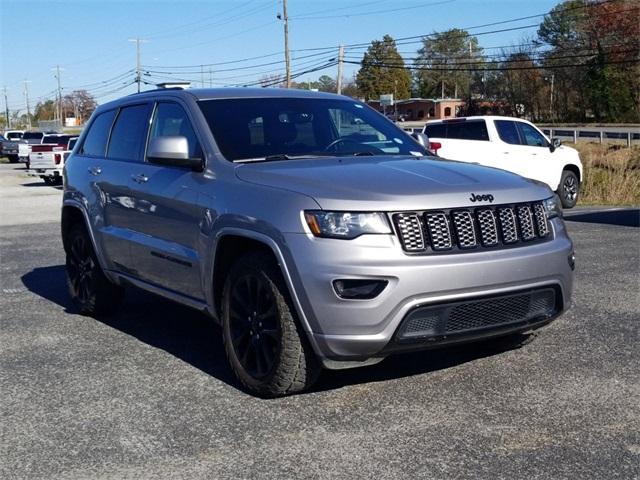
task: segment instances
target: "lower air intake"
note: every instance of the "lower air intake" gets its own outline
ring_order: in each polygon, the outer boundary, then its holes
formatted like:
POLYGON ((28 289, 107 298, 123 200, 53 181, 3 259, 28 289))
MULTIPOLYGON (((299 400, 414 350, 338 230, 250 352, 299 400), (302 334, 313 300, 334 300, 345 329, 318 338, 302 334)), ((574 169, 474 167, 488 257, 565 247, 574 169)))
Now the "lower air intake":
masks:
POLYGON ((403 321, 398 331, 397 336, 399 340, 405 340, 465 333, 483 329, 498 328, 524 322, 543 320, 556 314, 558 310, 556 303, 556 292, 552 287, 518 293, 432 306, 420 307, 410 312, 403 321))

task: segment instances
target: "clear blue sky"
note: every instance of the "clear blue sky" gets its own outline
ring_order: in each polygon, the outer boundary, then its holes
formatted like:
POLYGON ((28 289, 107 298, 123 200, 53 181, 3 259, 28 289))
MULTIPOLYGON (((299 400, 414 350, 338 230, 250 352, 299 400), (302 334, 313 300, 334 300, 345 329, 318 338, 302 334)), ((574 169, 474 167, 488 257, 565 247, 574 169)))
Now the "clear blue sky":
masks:
MULTIPOLYGON (((211 66, 214 84, 245 83, 258 80, 263 74, 284 72, 284 63, 260 66, 255 65, 282 61, 283 26, 276 16, 283 6, 279 0, 219 0, 201 1, 179 0, 86 0, 66 1, 0 0, 1 57, 0 87, 8 87, 9 108, 25 109, 23 80, 27 78, 32 106, 57 88, 53 69, 60 64, 63 93, 82 87, 90 91, 102 102, 135 91, 134 85, 113 93, 135 77, 126 71, 135 68, 135 45, 127 40, 137 36, 147 39, 142 46, 142 63, 149 70, 183 72, 166 78, 185 78, 201 81, 200 64, 228 62, 257 56, 248 62, 211 66), (195 64, 195 68, 163 68, 195 64), (236 67, 251 67, 241 70, 228 70, 236 67)), ((425 34, 457 27, 466 28, 546 12, 559 2, 553 0, 288 0, 293 71, 303 71, 337 55, 337 44, 367 43, 388 33, 396 38, 425 34), (336 46, 335 51, 298 51, 304 49, 336 46)), ((535 35, 536 27, 478 36, 480 46, 487 48, 518 43, 524 38, 535 35)), ((517 22, 471 30, 471 33, 518 27, 540 22, 540 17, 517 22)), ((336 66, 303 76, 297 80, 312 80, 323 74, 336 76, 336 66)), ((420 46, 414 43, 398 47, 407 57, 420 46)), ((364 47, 347 53, 352 58, 361 58, 364 47)), ((345 68, 345 77, 350 78, 357 67, 350 65, 345 68)), ((209 82, 209 66, 203 68, 205 84, 209 82)))

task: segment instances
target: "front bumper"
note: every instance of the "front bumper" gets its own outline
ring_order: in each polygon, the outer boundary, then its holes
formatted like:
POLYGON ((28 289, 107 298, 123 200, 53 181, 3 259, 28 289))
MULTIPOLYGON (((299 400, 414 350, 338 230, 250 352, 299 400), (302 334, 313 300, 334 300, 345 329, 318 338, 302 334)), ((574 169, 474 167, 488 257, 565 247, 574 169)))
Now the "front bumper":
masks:
MULTIPOLYGON (((551 221, 554 239, 550 241, 511 249, 467 253, 463 254, 411 256, 404 254, 396 236, 387 235, 370 235, 347 241, 317 238, 302 234, 285 234, 289 256, 286 262, 291 275, 294 292, 316 353, 325 360, 357 361, 386 355, 390 351, 397 329, 410 311, 422 306, 511 293, 517 291, 547 287, 557 289, 559 297, 559 309, 554 318, 570 305, 573 279, 573 272, 568 259, 574 250, 561 219, 551 221), (336 279, 379 279, 388 281, 387 287, 376 297, 370 300, 348 300, 338 297, 331 285, 336 279)), ((489 336, 502 328, 505 332, 535 328, 554 319, 546 318, 485 330, 484 335, 489 336)), ((430 346, 424 342, 420 347, 430 346)))

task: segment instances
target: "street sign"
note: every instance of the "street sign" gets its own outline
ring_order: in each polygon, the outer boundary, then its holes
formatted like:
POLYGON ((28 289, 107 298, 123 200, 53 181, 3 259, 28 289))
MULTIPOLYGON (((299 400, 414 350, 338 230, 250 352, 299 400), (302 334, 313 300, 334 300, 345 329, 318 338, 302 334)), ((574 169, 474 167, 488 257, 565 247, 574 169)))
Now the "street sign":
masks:
POLYGON ((381 107, 382 106, 391 106, 395 103, 394 102, 393 94, 383 94, 385 95, 380 95, 379 99, 381 107))

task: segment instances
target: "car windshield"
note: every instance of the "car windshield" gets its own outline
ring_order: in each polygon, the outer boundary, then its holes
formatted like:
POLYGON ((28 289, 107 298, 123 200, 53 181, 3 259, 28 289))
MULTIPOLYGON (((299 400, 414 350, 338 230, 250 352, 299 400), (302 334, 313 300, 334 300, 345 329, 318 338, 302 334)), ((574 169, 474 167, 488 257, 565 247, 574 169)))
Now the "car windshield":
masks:
POLYGON ((356 101, 337 99, 307 98, 253 98, 233 99, 200 100, 199 105, 222 153, 230 161, 284 160, 302 157, 357 155, 422 155, 426 153, 411 137, 370 108, 356 101))
POLYGON ((18 132, 11 132, 13 133, 8 133, 7 138, 11 140, 15 139, 19 139, 22 138, 22 134, 18 132))

